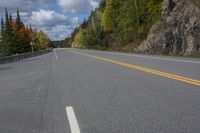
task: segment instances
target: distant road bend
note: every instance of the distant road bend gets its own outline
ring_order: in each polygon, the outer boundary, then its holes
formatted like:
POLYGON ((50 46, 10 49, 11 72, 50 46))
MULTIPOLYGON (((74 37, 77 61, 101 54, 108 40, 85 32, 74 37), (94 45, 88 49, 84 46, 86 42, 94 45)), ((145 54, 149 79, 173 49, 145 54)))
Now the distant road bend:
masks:
POLYGON ((56 49, 51 53, 17 62, 0 65, 0 133, 200 133, 200 60, 198 59, 145 55, 127 54, 123 53, 74 49, 70 49, 56 49))

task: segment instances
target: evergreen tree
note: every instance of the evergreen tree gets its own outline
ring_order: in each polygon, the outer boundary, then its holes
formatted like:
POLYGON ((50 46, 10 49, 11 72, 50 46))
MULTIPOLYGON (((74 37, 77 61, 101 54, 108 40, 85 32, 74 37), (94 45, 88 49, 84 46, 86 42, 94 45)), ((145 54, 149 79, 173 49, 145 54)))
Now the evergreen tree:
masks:
POLYGON ((3 45, 4 47, 3 43, 3 39, 4 27, 4 20, 2 16, 1 18, 1 27, 0 40, 0 56, 3 56, 3 52, 4 54, 3 49, 4 51, 3 45))
POLYGON ((21 21, 21 17, 19 11, 19 9, 17 9, 16 23, 16 27, 18 31, 22 26, 23 28, 23 22, 21 21))
POLYGON ((4 37, 4 43, 6 51, 5 53, 6 55, 10 55, 18 53, 19 43, 19 41, 17 37, 16 31, 14 30, 13 23, 14 23, 12 17, 11 13, 9 17, 8 12, 6 8, 5 12, 5 16, 6 20, 5 24, 4 37))
POLYGON ((9 22, 12 27, 13 19, 11 13, 9 17, 9 22))
POLYGON ((9 17, 7 9, 5 9, 5 30, 8 31, 10 27, 9 21, 9 17))
POLYGON ((2 42, 0 42, 0 49, 1 55, 5 56, 10 55, 23 53, 32 51, 31 50, 30 43, 33 39, 37 45, 37 47, 35 47, 35 51, 40 50, 47 48, 49 43, 51 42, 49 38, 42 32, 39 32, 35 29, 34 31, 31 26, 25 26, 22 21, 19 12, 19 10, 17 10, 17 15, 15 20, 14 20, 12 15, 8 13, 8 11, 9 10, 5 9, 5 23, 3 18, 1 18, 1 38, 2 42))
POLYGON ((5 9, 5 26, 4 30, 3 39, 2 38, 3 42, 3 51, 4 53, 2 54, 7 55, 11 54, 11 45, 10 38, 11 32, 11 28, 9 20, 9 15, 7 9, 5 9))
POLYGON ((2 16, 1 18, 1 34, 3 34, 4 28, 4 20, 2 16))

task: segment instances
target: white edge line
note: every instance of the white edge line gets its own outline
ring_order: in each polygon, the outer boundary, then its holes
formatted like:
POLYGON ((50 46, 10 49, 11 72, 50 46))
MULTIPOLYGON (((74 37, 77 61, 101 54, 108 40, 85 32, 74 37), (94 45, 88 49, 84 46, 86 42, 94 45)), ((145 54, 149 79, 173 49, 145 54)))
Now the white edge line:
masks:
MULTIPOLYGON (((140 56, 138 53, 138 55, 126 53, 122 53, 112 52, 107 52, 106 50, 106 53, 118 55, 127 56, 137 57, 151 59, 159 60, 172 61, 186 63, 200 64, 200 61, 195 61, 185 60, 181 59, 183 60, 179 59, 175 59, 164 57, 158 57, 146 56, 141 54, 140 56)), ((101 52, 103 51, 99 51, 97 52, 101 52)), ((103 52, 105 52, 104 50, 103 52)))
POLYGON ((81 133, 80 130, 77 120, 76 115, 75 115, 73 107, 69 106, 67 108, 66 106, 66 111, 69 123, 71 131, 71 133, 81 133))
POLYGON ((134 55, 122 53, 112 53, 110 54, 122 55, 127 56, 131 56, 145 58, 153 59, 162 60, 174 61, 178 62, 189 63, 200 64, 200 62, 196 61, 183 60, 175 59, 166 58, 154 57, 148 56, 138 55, 134 55))
POLYGON ((58 59, 58 57, 56 53, 55 48, 53 51, 56 59, 58 59))

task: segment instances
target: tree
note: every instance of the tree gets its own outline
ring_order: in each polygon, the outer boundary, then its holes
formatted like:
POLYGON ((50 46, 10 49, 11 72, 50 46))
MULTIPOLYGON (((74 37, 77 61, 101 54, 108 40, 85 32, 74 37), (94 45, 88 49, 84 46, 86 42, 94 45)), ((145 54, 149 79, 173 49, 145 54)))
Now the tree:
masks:
POLYGON ((18 9, 17 8, 17 11, 16 24, 17 31, 18 30, 22 27, 24 26, 23 22, 21 20, 20 14, 18 9))
POLYGON ((140 27, 139 20, 138 7, 138 5, 137 0, 134 0, 135 7, 136 11, 136 16, 138 29, 140 27))
POLYGON ((74 42, 81 39, 76 38, 83 38, 79 42, 83 45, 90 48, 95 48, 104 47, 114 49, 123 48, 129 45, 133 45, 133 49, 137 47, 144 38, 146 38, 151 27, 159 18, 163 0, 106 0, 102 0, 100 3, 98 8, 92 11, 87 21, 88 22, 84 21, 80 27, 76 28, 72 34, 71 40, 74 42))
POLYGON ((2 39, 1 46, 1 50, 4 56, 9 55, 17 54, 21 53, 30 52, 31 50, 30 42, 33 40, 36 42, 38 47, 35 48, 35 50, 39 50, 47 48, 49 43, 50 43, 50 39, 42 32, 37 32, 37 30, 34 30, 33 32, 31 25, 29 26, 25 26, 22 21, 21 18, 19 11, 18 9, 16 19, 13 19, 13 15, 9 14, 7 9, 5 9, 5 23, 2 17, 1 20, 1 41, 2 39), (36 40, 38 41, 35 41, 36 40))
POLYGON ((105 32, 111 32, 112 30, 112 23, 110 22, 112 22, 110 18, 110 17, 112 14, 112 8, 113 10, 112 5, 112 0, 106 0, 106 6, 102 16, 102 25, 105 32))
POLYGON ((11 42, 10 38, 12 31, 12 29, 9 21, 9 17, 7 9, 5 9, 5 25, 2 38, 3 45, 2 49, 3 47, 3 54, 6 55, 10 55, 11 53, 11 42))
POLYGON ((2 16, 1 19, 1 27, 0 40, 0 55, 1 57, 4 53, 4 52, 3 49, 4 51, 3 45, 4 47, 3 43, 3 39, 2 41, 4 34, 4 20, 2 16))
POLYGON ((38 32, 37 31, 36 29, 32 34, 32 41, 34 44, 34 49, 35 51, 47 49, 51 43, 51 41, 42 31, 38 32))
POLYGON ((4 27, 4 20, 2 16, 1 18, 1 32, 3 35, 4 27))
POLYGON ((11 13, 9 17, 9 22, 12 27, 13 21, 13 19, 11 13))

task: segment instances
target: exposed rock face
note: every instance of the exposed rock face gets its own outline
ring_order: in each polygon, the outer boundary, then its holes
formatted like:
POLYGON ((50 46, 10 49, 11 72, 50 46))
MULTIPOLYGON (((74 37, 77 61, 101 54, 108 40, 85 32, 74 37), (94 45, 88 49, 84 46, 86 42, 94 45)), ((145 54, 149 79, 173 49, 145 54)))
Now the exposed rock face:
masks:
POLYGON ((140 52, 147 53, 152 53, 159 52, 164 50, 170 52, 176 53, 177 52, 181 52, 185 54, 190 54, 200 52, 200 0, 164 0, 163 3, 162 10, 161 19, 153 25, 146 40, 140 45, 138 49, 140 52))

